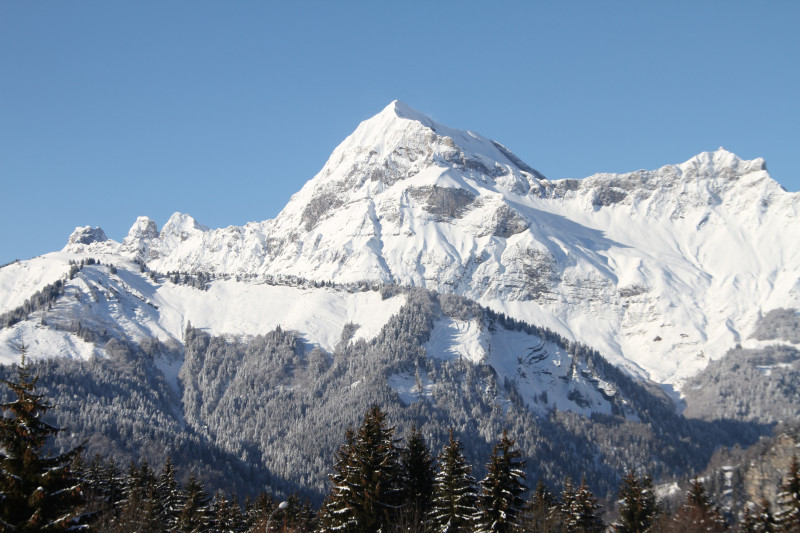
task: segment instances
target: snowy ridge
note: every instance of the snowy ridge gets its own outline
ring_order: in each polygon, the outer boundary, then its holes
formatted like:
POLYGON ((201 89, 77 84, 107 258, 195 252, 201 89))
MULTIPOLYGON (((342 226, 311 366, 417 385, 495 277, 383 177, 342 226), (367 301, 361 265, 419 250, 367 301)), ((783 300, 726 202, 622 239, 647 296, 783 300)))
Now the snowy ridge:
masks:
POLYGON ((140 218, 122 243, 84 237, 68 244, 64 252, 87 254, 109 253, 144 262, 154 271, 206 272, 220 276, 292 276, 343 283, 365 280, 415 286, 464 295, 511 316, 547 327, 592 346, 631 372, 676 386, 737 343, 746 343, 757 318, 774 308, 800 308, 800 194, 785 192, 768 174, 763 160, 746 161, 723 149, 703 153, 682 164, 624 174, 598 174, 582 180, 548 181, 499 144, 471 132, 447 128, 399 102, 393 102, 376 116, 364 122, 335 149, 320 173, 307 183, 274 220, 211 231, 184 214, 175 214, 158 234, 150 219, 140 218))
MULTIPOLYGON (((354 292, 324 288, 319 289, 222 279, 210 282, 207 290, 172 283, 163 277, 156 281, 139 270, 139 266, 118 256, 102 256, 99 265, 87 265, 66 284, 65 293, 50 310, 33 313, 30 319, 12 327, 0 329, 0 363, 16 363, 20 357, 16 347, 22 343, 29 345, 29 356, 34 359, 59 356, 86 359, 95 355, 103 356, 102 346, 110 337, 135 342, 150 338, 181 343, 188 324, 216 335, 252 336, 269 332, 278 327, 296 331, 309 343, 330 352, 339 341, 346 323, 358 326, 353 339, 371 339, 404 302, 403 295, 383 300, 376 291, 354 292), (76 332, 78 323, 85 330, 105 335, 94 344, 82 340, 76 332)), ((40 287, 62 277, 69 269, 69 262, 81 257, 72 253, 55 252, 26 262, 31 270, 43 273, 37 282, 40 287)), ((21 290, 7 292, 0 313, 16 307, 23 298, 21 290)), ((0 273, 0 286, 12 286, 20 273, 3 269, 0 273)), ((23 285, 26 295, 29 288, 23 285)))

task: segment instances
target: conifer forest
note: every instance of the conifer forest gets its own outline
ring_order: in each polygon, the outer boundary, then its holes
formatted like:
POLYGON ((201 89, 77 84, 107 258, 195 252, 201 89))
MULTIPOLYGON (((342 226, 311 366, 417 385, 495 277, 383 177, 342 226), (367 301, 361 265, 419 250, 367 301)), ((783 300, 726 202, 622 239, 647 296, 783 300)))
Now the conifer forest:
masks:
POLYGON ((320 505, 270 487, 242 499, 235 493, 220 487, 212 493, 203 481, 203 472, 191 472, 185 482, 178 481, 170 455, 157 467, 146 461, 121 465, 103 455, 85 456, 85 443, 60 454, 53 451, 52 439, 69 428, 57 428, 45 422, 48 412, 59 408, 37 388, 39 377, 23 355, 13 377, 4 381, 12 399, 2 405, 4 415, 0 422, 0 531, 196 532, 222 533, 279 531, 284 532, 342 531, 355 532, 598 532, 608 530, 622 532, 664 531, 669 532, 732 531, 755 532, 800 532, 800 473, 796 454, 778 487, 778 505, 773 508, 766 500, 745 503, 727 516, 706 490, 702 477, 692 478, 682 499, 662 502, 648 473, 629 469, 621 479, 614 498, 601 503, 585 479, 564 478, 557 486, 526 478, 525 464, 537 458, 524 456, 505 430, 499 435, 485 461, 484 475, 479 479, 473 476, 474 467, 465 458, 462 442, 450 431, 447 443, 435 454, 415 426, 403 440, 378 404, 368 407, 359 425, 346 429, 329 473, 329 489, 320 505))

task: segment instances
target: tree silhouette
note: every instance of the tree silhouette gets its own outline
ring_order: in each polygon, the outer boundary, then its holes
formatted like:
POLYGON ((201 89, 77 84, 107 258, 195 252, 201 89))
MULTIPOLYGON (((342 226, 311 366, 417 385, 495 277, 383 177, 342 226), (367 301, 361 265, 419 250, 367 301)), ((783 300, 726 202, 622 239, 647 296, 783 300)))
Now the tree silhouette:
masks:
POLYGON ((16 399, 1 406, 4 416, 0 420, 0 531, 32 532, 37 531, 55 531, 80 528, 79 506, 82 502, 82 485, 71 469, 71 465, 81 451, 81 446, 60 455, 48 456, 46 446, 49 439, 59 433, 59 429, 45 422, 43 417, 53 406, 43 395, 36 392, 38 377, 34 375, 25 355, 26 347, 21 346, 21 362, 16 367, 17 381, 4 381, 14 394, 16 399))

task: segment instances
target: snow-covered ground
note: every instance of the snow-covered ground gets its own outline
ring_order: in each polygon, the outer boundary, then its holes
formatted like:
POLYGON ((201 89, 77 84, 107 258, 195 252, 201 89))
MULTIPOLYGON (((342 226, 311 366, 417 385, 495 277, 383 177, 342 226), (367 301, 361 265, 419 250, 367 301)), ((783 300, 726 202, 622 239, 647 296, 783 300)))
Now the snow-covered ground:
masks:
MULTIPOLYGON (((618 393, 613 386, 602 381, 582 363, 573 363, 571 356, 558 345, 522 331, 507 330, 501 327, 490 328, 479 319, 467 320, 444 318, 436 322, 430 340, 425 346, 427 356, 436 359, 451 360, 461 358, 474 364, 481 363, 491 366, 497 373, 497 385, 500 392, 506 380, 514 383, 524 402, 532 410, 543 413, 554 407, 560 410, 577 412, 587 416, 593 413, 612 413, 610 398, 618 393)), ((393 375, 388 382, 406 403, 417 401, 419 394, 429 394, 432 386, 426 375, 421 372, 419 383, 416 376, 405 374, 393 375)))
MULTIPOLYGON (((0 331, 0 362, 16 362, 20 358, 14 346, 22 342, 28 345, 31 358, 60 356, 88 358, 97 350, 74 335, 41 326, 41 320, 67 331, 77 322, 94 331, 109 331, 134 341, 148 337, 181 342, 188 323, 216 335, 250 336, 270 332, 278 326, 299 332, 307 343, 331 352, 340 339, 345 324, 351 323, 357 326, 353 340, 374 338, 388 319, 405 303, 405 296, 397 296, 383 300, 377 291, 351 292, 326 288, 307 289, 302 287, 271 285, 261 282, 226 280, 212 281, 207 291, 166 281, 155 283, 134 264, 120 257, 102 256, 100 265, 85 266, 66 286, 66 292, 52 309, 34 313, 33 319, 0 331), (113 274, 107 263, 114 263, 117 271, 113 274)), ((8 311, 25 300, 25 296, 62 277, 69 269, 69 259, 76 259, 73 254, 56 252, 22 263, 19 269, 0 268, 0 285, 14 288, 5 295, 0 312, 8 311), (36 280, 15 284, 26 265, 39 274, 36 280)))

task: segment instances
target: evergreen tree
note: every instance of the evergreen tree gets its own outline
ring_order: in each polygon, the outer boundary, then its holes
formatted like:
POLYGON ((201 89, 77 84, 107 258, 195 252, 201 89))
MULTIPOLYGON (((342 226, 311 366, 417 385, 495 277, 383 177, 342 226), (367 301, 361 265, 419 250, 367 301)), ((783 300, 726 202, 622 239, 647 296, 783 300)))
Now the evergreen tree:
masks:
POLYGON ((493 448, 487 468, 487 475, 481 483, 482 491, 479 499, 481 512, 479 517, 476 532, 490 532, 505 533, 513 530, 516 526, 525 502, 521 496, 527 489, 523 482, 525 478, 524 470, 526 463, 521 457, 521 452, 513 448, 515 443, 504 430, 500 440, 493 448))
POLYGON ((771 507, 769 503, 766 499, 762 499, 759 507, 752 504, 745 505, 742 514, 739 525, 739 530, 743 533, 775 533, 779 531, 776 521, 771 511, 771 507))
POLYGON ((63 454, 48 456, 45 449, 48 440, 60 431, 43 420, 44 416, 53 406, 44 396, 35 392, 38 376, 34 376, 25 356, 25 347, 22 347, 21 363, 16 367, 17 381, 4 381, 14 394, 16 399, 1 406, 4 416, 0 418, 0 531, 52 531, 77 529, 81 518, 79 514, 82 501, 82 490, 81 483, 71 470, 71 465, 76 456, 80 454, 80 447, 63 454))
POLYGON ((107 492, 107 501, 109 505, 113 507, 119 504, 123 497, 124 479, 121 471, 112 457, 104 462, 103 468, 101 473, 102 479, 101 484, 107 492))
POLYGON ((780 511, 775 516, 776 521, 781 531, 795 533, 800 532, 800 474, 798 467, 798 460, 796 454, 792 458, 787 474, 785 482, 780 486, 781 490, 778 495, 778 503, 780 507, 780 511))
POLYGON ((178 521, 184 504, 184 500, 181 488, 175 477, 175 473, 171 458, 168 456, 164 466, 156 482, 155 489, 155 498, 159 502, 161 523, 167 531, 172 531, 177 527, 178 521))
POLYGON ((405 447, 400 450, 400 462, 402 474, 403 498, 407 514, 422 517, 426 516, 432 499, 435 474, 432 458, 422 435, 413 425, 405 447))
POLYGON ((576 490, 573 486, 571 480, 567 478, 561 498, 561 516, 564 530, 570 532, 579 532, 583 533, 603 531, 605 527, 603 523, 599 512, 601 507, 597 504, 597 500, 588 487, 585 478, 576 490))
POLYGON ((561 531, 561 526, 557 500, 547 487, 542 480, 539 480, 532 496, 525 508, 523 513, 522 530, 528 532, 545 533, 561 531))
POLYGON ((217 533, 239 533, 245 531, 245 525, 241 510, 236 502, 229 500, 221 490, 216 493, 211 506, 212 522, 212 526, 211 530, 217 533))
POLYGON ((198 533, 208 531, 211 519, 210 499, 206 493, 202 483, 192 474, 184 489, 184 503, 178 521, 176 530, 182 533, 198 533))
POLYGON ((253 502, 248 496, 245 502, 245 521, 248 532, 249 531, 259 527, 263 528, 266 523, 268 517, 277 505, 272 496, 262 491, 253 502))
POLYGON ((433 498, 429 515, 429 524, 432 531, 444 533, 453 533, 471 531, 477 509, 477 497, 474 478, 470 475, 471 467, 467 464, 463 454, 460 441, 455 439, 451 430, 449 442, 438 457, 438 472, 435 479, 433 498))
POLYGON ((619 519, 613 526, 615 531, 623 533, 642 533, 650 528, 656 520, 659 510, 651 477, 645 475, 640 479, 636 477, 632 469, 624 475, 618 494, 620 500, 619 519))
POLYGON ((715 533, 725 531, 727 527, 721 515, 709 498, 702 483, 699 479, 694 479, 687 494, 686 501, 673 519, 672 529, 683 533, 706 532, 715 533))
POLYGON ((399 456, 393 437, 394 428, 388 426, 385 419, 386 415, 376 404, 368 409, 359 430, 354 434, 351 429, 346 432, 346 441, 339 450, 331 479, 333 487, 326 503, 323 526, 332 530, 364 532, 374 532, 389 523, 401 503, 399 456))
POLYGON ((297 533, 311 533, 315 528, 315 524, 314 513, 309 502, 301 502, 298 495, 294 494, 287 499, 287 506, 284 512, 284 519, 285 529, 297 533))
POLYGON ((129 467, 127 477, 123 491, 124 495, 119 507, 118 517, 115 522, 115 530, 122 532, 133 532, 146 531, 156 533, 166 530, 161 520, 161 508, 157 499, 156 490, 156 477, 154 472, 144 460, 139 468, 132 461, 129 467))

